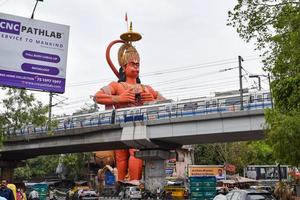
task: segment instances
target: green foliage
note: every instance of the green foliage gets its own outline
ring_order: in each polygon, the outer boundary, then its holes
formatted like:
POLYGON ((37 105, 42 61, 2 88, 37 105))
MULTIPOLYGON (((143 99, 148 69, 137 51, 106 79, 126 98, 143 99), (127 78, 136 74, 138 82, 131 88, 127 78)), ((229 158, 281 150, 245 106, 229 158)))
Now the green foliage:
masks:
POLYGON ((209 144, 201 145, 197 145, 195 149, 195 163, 203 165, 222 165, 226 163, 234 164, 237 168, 237 173, 242 173, 244 166, 248 165, 265 164, 273 164, 275 163, 271 155, 272 155, 270 146, 264 141, 257 141, 253 142, 245 142, 223 143, 209 144))
POLYGON ((293 0, 238 0, 237 4, 229 14, 228 25, 235 27, 241 38, 248 42, 254 39, 257 49, 264 51, 262 55, 264 65, 264 69, 271 72, 273 79, 271 86, 275 107, 275 109, 266 113, 266 117, 268 126, 268 136, 270 145, 274 151, 274 155, 277 160, 285 164, 300 165, 299 145, 300 141, 299 133, 300 109, 300 2, 293 0))
POLYGON ((15 169, 14 175, 14 179, 19 180, 41 179, 44 177, 55 174, 55 171, 58 164, 59 156, 60 155, 51 155, 49 156, 40 156, 35 158, 29 159, 26 162, 26 166, 24 167, 20 167, 15 169))
POLYGON ((273 148, 275 157, 279 163, 286 163, 290 164, 294 166, 299 166, 300 162, 299 160, 300 156, 300 112, 293 112, 286 115, 282 114, 275 110, 276 111, 269 110, 267 114, 267 119, 269 127, 268 137, 273 148))
POLYGON ((82 179, 86 177, 87 164, 90 159, 92 155, 91 153, 75 153, 71 154, 66 154, 66 155, 63 160, 64 165, 67 167, 68 171, 67 177, 74 180, 78 180, 82 179))
POLYGON ((43 106, 41 102, 37 101, 33 95, 34 94, 28 94, 26 90, 22 89, 2 88, 7 92, 0 103, 1 107, 0 120, 0 131, 2 136, 6 129, 10 129, 14 132, 22 127, 30 124, 40 126, 45 123, 47 119, 46 114, 48 110, 46 106, 43 106))
POLYGON ((26 160, 26 166, 22 167, 16 168, 14 174, 14 180, 26 180, 39 179, 43 180, 46 177, 52 176, 56 176, 56 170, 60 161, 66 169, 66 174, 64 174, 65 177, 72 180, 81 180, 86 177, 87 165, 88 161, 91 157, 91 153, 72 153, 74 154, 52 155, 45 156, 41 156, 34 158, 26 160))

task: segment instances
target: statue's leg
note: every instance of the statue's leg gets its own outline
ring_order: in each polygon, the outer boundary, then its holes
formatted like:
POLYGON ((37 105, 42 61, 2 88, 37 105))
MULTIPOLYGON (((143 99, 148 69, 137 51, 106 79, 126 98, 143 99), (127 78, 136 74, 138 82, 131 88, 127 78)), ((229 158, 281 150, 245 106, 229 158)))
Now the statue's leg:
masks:
POLYGON ((118 173, 118 180, 124 180, 126 175, 127 175, 128 163, 129 151, 127 150, 115 150, 116 165, 117 167, 118 173))
POLYGON ((140 180, 142 177, 142 168, 143 162, 142 160, 137 158, 134 156, 134 152, 138 150, 134 149, 130 149, 129 151, 130 155, 129 160, 129 172, 130 180, 140 180))

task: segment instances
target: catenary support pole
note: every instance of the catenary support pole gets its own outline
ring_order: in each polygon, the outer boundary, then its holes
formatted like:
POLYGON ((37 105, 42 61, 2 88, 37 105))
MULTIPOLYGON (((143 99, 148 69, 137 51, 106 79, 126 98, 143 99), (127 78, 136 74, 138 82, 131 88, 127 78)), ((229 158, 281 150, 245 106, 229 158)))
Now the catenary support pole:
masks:
POLYGON ((243 75, 242 74, 242 64, 241 64, 243 60, 244 59, 240 56, 238 56, 239 66, 239 77, 240 93, 240 110, 244 110, 243 101, 243 92, 242 79, 243 75))

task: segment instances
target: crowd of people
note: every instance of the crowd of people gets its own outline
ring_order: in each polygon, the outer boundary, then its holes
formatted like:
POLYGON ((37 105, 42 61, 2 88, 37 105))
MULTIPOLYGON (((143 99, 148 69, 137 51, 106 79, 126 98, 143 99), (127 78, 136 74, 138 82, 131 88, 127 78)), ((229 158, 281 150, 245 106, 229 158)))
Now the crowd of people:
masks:
POLYGON ((41 199, 39 198, 39 194, 34 188, 29 194, 27 199, 27 197, 23 189, 24 188, 18 188, 13 184, 8 184, 7 180, 2 180, 0 186, 0 200, 37 200, 41 199))

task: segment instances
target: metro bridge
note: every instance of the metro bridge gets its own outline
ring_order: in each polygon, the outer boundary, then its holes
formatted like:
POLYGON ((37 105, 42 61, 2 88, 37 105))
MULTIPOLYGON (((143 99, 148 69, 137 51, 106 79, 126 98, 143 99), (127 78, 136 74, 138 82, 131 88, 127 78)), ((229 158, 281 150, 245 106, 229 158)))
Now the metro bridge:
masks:
POLYGON ((23 160, 41 155, 48 155, 65 153, 82 152, 135 148, 140 149, 138 153, 140 158, 145 159, 147 168, 147 159, 151 160, 155 159, 158 164, 169 156, 168 150, 175 149, 180 149, 182 145, 237 141, 258 140, 264 138, 264 108, 271 107, 271 102, 264 102, 257 103, 245 104, 244 110, 241 110, 239 105, 234 105, 218 107, 190 107, 179 109, 178 104, 176 109, 171 109, 161 110, 153 115, 153 112, 141 112, 145 107, 138 112, 134 107, 135 112, 131 113, 131 109, 127 114, 120 117, 117 113, 125 111, 119 110, 117 112, 107 111, 110 115, 105 114, 108 118, 100 118, 100 114, 97 121, 90 113, 88 118, 82 118, 72 122, 70 126, 65 125, 61 128, 57 127, 53 132, 47 132, 45 128, 35 128, 27 127, 21 131, 11 134, 8 131, 0 153, 0 166, 2 169, 2 177, 11 180, 13 173, 13 169, 23 160))
POLYGON ((39 133, 29 132, 12 137, 8 137, 4 142, 1 151, 1 160, 22 160, 34 157, 40 155, 49 155, 54 154, 103 150, 126 149, 126 148, 153 149, 157 148, 164 149, 174 149, 179 148, 183 145, 194 144, 237 141, 256 140, 264 138, 264 109, 258 109, 256 110, 249 110, 226 112, 219 112, 215 113, 198 115, 197 113, 187 116, 180 116, 174 117, 170 116, 160 119, 144 121, 134 120, 124 123, 118 123, 116 124, 80 127, 72 127, 50 133, 39 133))

